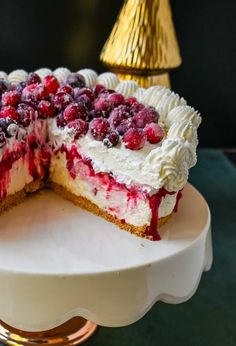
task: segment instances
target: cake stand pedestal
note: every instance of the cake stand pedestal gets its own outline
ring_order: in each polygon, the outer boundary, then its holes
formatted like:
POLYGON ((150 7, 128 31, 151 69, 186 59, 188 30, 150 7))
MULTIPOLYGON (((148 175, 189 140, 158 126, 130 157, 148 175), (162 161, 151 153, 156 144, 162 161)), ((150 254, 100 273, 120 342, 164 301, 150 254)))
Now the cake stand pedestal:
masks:
POLYGON ((31 197, 22 204, 1 215, 0 223, 0 320, 4 321, 0 327, 0 341, 6 344, 17 345, 35 345, 39 344, 72 345, 82 342, 94 332, 96 324, 111 327, 125 326, 139 320, 159 300, 168 303, 180 303, 189 299, 196 291, 203 271, 209 270, 212 262, 212 252, 209 208, 203 198, 197 190, 188 184, 184 190, 179 210, 160 230, 162 241, 154 242, 134 236, 124 231, 117 230, 115 225, 109 223, 80 209, 50 191, 43 191, 31 197))

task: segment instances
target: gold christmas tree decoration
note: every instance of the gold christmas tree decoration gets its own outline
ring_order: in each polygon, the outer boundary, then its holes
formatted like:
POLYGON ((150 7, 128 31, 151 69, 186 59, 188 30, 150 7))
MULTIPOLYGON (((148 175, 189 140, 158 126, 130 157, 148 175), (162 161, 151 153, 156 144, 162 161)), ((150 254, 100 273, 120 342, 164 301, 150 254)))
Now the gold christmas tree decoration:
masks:
POLYGON ((120 79, 132 79, 137 81, 141 86, 146 87, 151 85, 158 84, 169 86, 169 76, 168 71, 180 65, 181 59, 177 40, 173 23, 169 0, 126 0, 118 16, 117 20, 109 37, 104 46, 100 56, 101 61, 112 71, 118 74, 120 79))

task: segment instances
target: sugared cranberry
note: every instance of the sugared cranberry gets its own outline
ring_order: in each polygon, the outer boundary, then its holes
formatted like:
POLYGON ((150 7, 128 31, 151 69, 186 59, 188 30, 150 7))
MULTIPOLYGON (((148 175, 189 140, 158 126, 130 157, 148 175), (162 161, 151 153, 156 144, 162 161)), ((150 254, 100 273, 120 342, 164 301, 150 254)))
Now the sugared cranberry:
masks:
POLYGON ((100 117, 101 118, 95 118, 91 121, 90 126, 90 130, 92 135, 96 140, 100 140, 100 141, 104 139, 110 128, 110 126, 108 120, 100 117))
POLYGON ((135 116, 133 115, 135 115, 144 108, 144 105, 138 102, 134 102, 130 107, 129 111, 131 115, 135 116))
POLYGON ((47 89, 50 94, 55 94, 59 88, 60 86, 58 80, 53 75, 50 75, 46 76, 43 80, 43 84, 47 89))
POLYGON ((68 105, 64 111, 64 119, 68 122, 69 122, 75 119, 79 118, 83 120, 87 120, 87 118, 88 114, 87 109, 84 105, 76 103, 71 103, 73 104, 68 105))
POLYGON ((55 94, 52 99, 52 103, 54 107, 60 110, 65 109, 71 102, 72 104, 73 99, 71 95, 67 93, 62 92, 58 92, 60 93, 55 94))
POLYGON ((110 124, 113 129, 116 129, 121 123, 122 122, 130 117, 130 115, 127 110, 127 107, 123 105, 121 105, 116 108, 113 109, 110 114, 109 119, 110 124))
POLYGON ((110 105, 107 99, 103 99, 104 98, 100 99, 97 99, 94 103, 94 109, 97 110, 105 111, 109 111, 110 105))
POLYGON ((162 128, 159 124, 155 123, 149 123, 151 124, 147 124, 144 129, 144 133, 146 134, 147 138, 147 139, 150 143, 155 144, 159 142, 163 139, 164 135, 164 132, 162 128))
POLYGON ((92 110, 93 108, 93 104, 89 97, 86 96, 86 95, 82 95, 76 99, 76 101, 77 103, 82 105, 86 107, 88 111, 92 110))
POLYGON ((20 100, 21 94, 16 90, 9 90, 11 91, 6 91, 2 96, 2 104, 8 106, 8 105, 12 106, 17 104, 20 100))
POLYGON ((100 117, 107 118, 109 114, 108 112, 99 110, 91 110, 88 115, 88 119, 90 122, 93 118, 97 118, 100 117))
POLYGON ((57 126, 62 128, 66 126, 67 124, 67 122, 64 118, 63 112, 62 112, 58 114, 56 119, 57 123, 57 126))
POLYGON ((124 96, 121 94, 117 93, 113 93, 109 95, 107 99, 110 104, 114 107, 116 107, 124 102, 124 96))
POLYGON ((134 97, 130 97, 126 99, 125 98, 124 104, 129 105, 127 106, 131 106, 135 104, 136 103, 138 103, 136 98, 134 97))
POLYGON ((74 91, 72 87, 68 85, 65 85, 61 87, 58 89, 58 92, 61 92, 69 94, 72 96, 74 95, 74 91))
POLYGON ((38 84, 34 90, 33 92, 34 98, 37 102, 38 101, 45 99, 49 96, 49 91, 46 86, 42 84, 38 84))
POLYGON ((0 79, 0 96, 8 89, 8 85, 6 81, 4 79, 0 79))
POLYGON ((15 108, 14 108, 11 106, 5 106, 7 107, 3 107, 0 112, 0 117, 4 118, 8 117, 12 119, 13 120, 17 121, 19 117, 19 115, 15 108))
POLYGON ((77 87, 81 88, 85 87, 85 80, 83 76, 81 74, 77 73, 73 73, 69 74, 66 80, 66 84, 69 84, 72 88, 76 88, 77 87))
POLYGON ((146 135, 144 134, 143 130, 135 128, 131 128, 125 133, 123 137, 123 141, 125 145, 126 148, 133 150, 138 150, 144 147, 146 139, 146 135))
POLYGON ((85 95, 92 101, 94 100, 95 96, 92 90, 88 88, 75 88, 74 91, 74 97, 76 101, 81 95, 85 95))
POLYGON ((52 105, 49 101, 45 100, 41 100, 43 101, 40 101, 38 105, 39 115, 42 118, 53 117, 54 115, 54 109, 52 105))
POLYGON ((37 116, 37 111, 31 106, 25 103, 18 104, 17 111, 19 115, 19 121, 23 126, 27 126, 31 123, 30 122, 35 120, 37 116))
POLYGON ((105 91, 105 87, 103 85, 97 84, 94 88, 93 90, 96 97, 98 97, 98 95, 105 91))
POLYGON ((35 100, 34 95, 33 93, 35 89, 38 85, 38 83, 33 83, 35 84, 27 85, 23 90, 21 96, 21 101, 25 102, 26 101, 33 101, 35 100))
POLYGON ((15 86, 15 90, 19 92, 20 93, 22 93, 23 90, 26 86, 27 85, 26 82, 25 83, 24 81, 19 83, 15 86))
POLYGON ((110 131, 112 132, 108 133, 103 141, 103 144, 109 148, 113 147, 117 145, 119 141, 119 135, 117 131, 110 131))
POLYGON ((3 131, 1 129, 0 132, 0 148, 3 148, 6 144, 6 137, 3 131))
POLYGON ((72 121, 68 124, 68 128, 71 129, 74 139, 78 139, 82 136, 86 134, 88 130, 88 123, 85 121, 81 119, 77 119, 72 121))
POLYGON ((38 83, 41 83, 41 79, 38 74, 34 73, 36 72, 33 72, 29 73, 26 81, 27 85, 38 83))
POLYGON ((157 112, 154 107, 146 107, 139 111, 133 118, 133 120, 135 124, 138 128, 143 128, 148 124, 152 122, 157 123, 159 118, 159 114, 157 112))
POLYGON ((133 118, 129 118, 124 120, 116 127, 116 132, 117 130, 119 134, 123 136, 130 128, 134 127, 134 125, 132 119, 133 118))

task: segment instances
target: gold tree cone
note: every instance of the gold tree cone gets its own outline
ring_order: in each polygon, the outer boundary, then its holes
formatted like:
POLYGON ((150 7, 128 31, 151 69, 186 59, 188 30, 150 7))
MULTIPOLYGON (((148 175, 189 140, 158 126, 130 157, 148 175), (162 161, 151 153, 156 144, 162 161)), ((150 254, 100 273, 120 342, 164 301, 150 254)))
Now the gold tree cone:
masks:
MULTIPOLYGON (((130 79, 128 75, 142 75, 147 76, 156 75, 163 75, 159 78, 164 78, 166 84, 168 79, 168 75, 163 73, 182 64, 173 22, 169 0, 126 0, 119 14, 116 22, 111 33, 102 50, 100 57, 101 61, 113 71, 119 73, 121 78, 130 79)), ((152 83, 150 77, 148 83, 152 83)), ((142 86, 146 82, 143 80, 142 86)))

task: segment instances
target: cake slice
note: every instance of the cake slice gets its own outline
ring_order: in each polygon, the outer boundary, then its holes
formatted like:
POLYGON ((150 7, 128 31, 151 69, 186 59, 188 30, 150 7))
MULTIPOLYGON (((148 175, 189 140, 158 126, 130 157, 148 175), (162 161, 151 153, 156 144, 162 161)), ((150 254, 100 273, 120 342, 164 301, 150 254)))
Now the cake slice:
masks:
POLYGON ((41 69, 29 75, 21 70, 15 71, 0 82, 2 86, 2 107, 0 113, 2 123, 11 122, 16 131, 9 136, 9 126, 1 126, 0 136, 2 140, 0 162, 1 186, 0 184, 1 201, 0 206, 1 210, 18 198, 22 198, 30 189, 38 189, 45 181, 55 191, 76 204, 139 236, 155 240, 160 239, 158 229, 176 210, 183 188, 187 181, 189 168, 196 164, 197 129, 201 120, 199 114, 192 108, 186 105, 186 101, 166 88, 158 86, 146 89, 140 88, 135 81, 119 81, 115 74, 105 73, 98 76, 95 71, 88 69, 81 70, 77 73, 71 73, 67 68, 59 68, 52 73, 49 69, 41 69), (26 124, 23 120, 29 112, 29 106, 34 114, 26 124), (7 154, 14 158, 13 162, 5 165, 7 154), (24 142, 19 138, 21 132, 25 133, 24 142))

